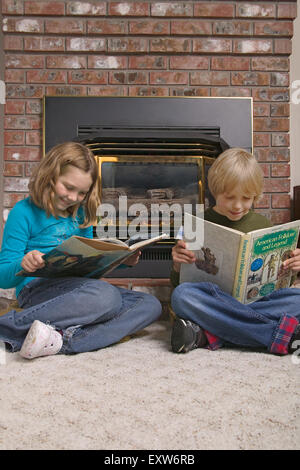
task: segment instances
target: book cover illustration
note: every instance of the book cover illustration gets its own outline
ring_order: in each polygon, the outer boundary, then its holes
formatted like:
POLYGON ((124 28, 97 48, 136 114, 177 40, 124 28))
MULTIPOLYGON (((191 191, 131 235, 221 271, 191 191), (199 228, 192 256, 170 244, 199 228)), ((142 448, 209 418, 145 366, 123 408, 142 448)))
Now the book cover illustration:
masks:
POLYGON ((195 252, 196 260, 194 264, 182 264, 180 272, 180 282, 211 282, 216 284, 224 291, 232 295, 244 304, 253 302, 277 289, 291 286, 292 271, 283 269, 282 263, 291 256, 291 252, 296 248, 299 236, 300 221, 295 221, 247 233, 247 234, 197 218, 198 230, 202 231, 202 236, 196 236, 196 217, 185 213, 184 239, 188 248, 195 252))
POLYGON ((125 261, 136 252, 144 247, 168 237, 165 233, 161 235, 150 239, 135 242, 131 239, 126 242, 115 239, 91 239, 77 236, 73 236, 44 255, 45 266, 32 273, 27 272, 23 270, 17 273, 18 276, 51 278, 62 277, 80 277, 99 278, 110 272, 125 261))

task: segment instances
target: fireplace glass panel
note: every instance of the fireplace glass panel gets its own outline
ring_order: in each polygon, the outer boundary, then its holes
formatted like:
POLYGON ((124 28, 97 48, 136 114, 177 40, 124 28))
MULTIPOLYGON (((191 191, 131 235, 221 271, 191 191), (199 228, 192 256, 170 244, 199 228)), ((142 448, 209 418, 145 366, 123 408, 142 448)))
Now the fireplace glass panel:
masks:
MULTIPOLYGON (((209 202, 209 195, 205 183, 207 170, 214 160, 207 157, 173 157, 126 156, 106 157, 98 157, 101 188, 101 204, 111 204, 116 210, 116 224, 119 225, 120 221, 119 217, 120 197, 126 198, 128 208, 138 204, 145 208, 144 214, 138 213, 144 224, 151 228, 152 234, 154 229, 153 224, 158 225, 157 231, 164 230, 164 222, 170 220, 171 232, 174 227, 174 215, 184 214, 184 209, 196 213, 196 204, 202 204, 206 206, 209 202), (170 212, 170 219, 164 217, 164 212, 170 212), (171 208, 166 211, 164 207, 171 208)), ((128 212, 127 224, 131 222, 137 214, 128 212)), ((175 236, 173 231, 170 236, 175 236)))

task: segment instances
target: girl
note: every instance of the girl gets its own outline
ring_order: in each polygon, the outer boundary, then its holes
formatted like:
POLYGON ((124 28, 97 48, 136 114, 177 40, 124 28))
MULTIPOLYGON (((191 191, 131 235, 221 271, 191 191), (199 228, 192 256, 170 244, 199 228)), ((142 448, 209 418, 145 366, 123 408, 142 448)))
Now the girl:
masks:
MULTIPOLYGON (((171 281, 176 288, 172 296, 172 308, 178 316, 174 323, 171 340, 173 352, 187 352, 192 349, 208 345, 210 349, 216 349, 225 343, 252 348, 263 347, 275 354, 286 354, 295 350, 300 343, 300 288, 291 289, 287 288, 277 290, 255 302, 245 305, 221 290, 216 284, 207 282, 179 284, 180 263, 195 263, 195 254, 186 248, 185 242, 181 239, 173 250, 173 269, 171 275, 171 281)), ((222 153, 210 168, 208 176, 208 186, 216 201, 215 206, 206 210, 204 215, 206 220, 247 233, 251 231, 271 226, 267 218, 253 211, 251 207, 261 195, 263 187, 263 175, 258 163, 252 155, 242 149, 232 148, 222 153)), ((290 269, 295 273, 300 271, 300 249, 296 248, 292 257, 283 263, 283 269, 290 269)))
MULTIPOLYGON (((161 313, 161 306, 158 300, 153 296, 112 286, 106 282, 93 279, 74 277, 55 279, 34 278, 34 271, 44 266, 42 256, 67 238, 76 235, 92 238, 92 223, 95 219, 98 203, 98 170, 94 156, 88 148, 78 143, 70 142, 57 145, 43 158, 29 184, 29 197, 17 203, 10 213, 6 222, 0 256, 0 287, 5 289, 15 287, 18 302, 23 311, 19 312, 12 310, 0 318, 0 338, 12 352, 20 350, 22 356, 29 359, 36 357, 59 353, 69 354, 95 350, 115 343, 126 336, 144 328, 159 317, 161 313), (22 269, 32 273, 32 277, 17 277, 16 273, 22 269)), ((128 259, 126 264, 133 265, 138 262, 139 253, 128 259)))

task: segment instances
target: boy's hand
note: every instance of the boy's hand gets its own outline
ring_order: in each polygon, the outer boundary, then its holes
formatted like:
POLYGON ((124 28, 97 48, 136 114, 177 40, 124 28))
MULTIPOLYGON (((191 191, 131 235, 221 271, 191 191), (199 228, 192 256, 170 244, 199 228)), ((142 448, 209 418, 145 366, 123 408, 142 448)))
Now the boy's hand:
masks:
POLYGON ((292 257, 283 262, 283 266, 284 270, 290 269, 294 272, 299 272, 300 270, 300 248, 296 248, 292 253, 292 257))
POLYGON ((34 250, 29 252, 24 256, 22 260, 21 265, 24 270, 28 272, 33 272, 45 266, 45 263, 42 257, 45 253, 42 253, 37 250, 34 250))
POLYGON ((173 263, 173 267, 175 271, 179 272, 181 263, 187 263, 191 264, 195 262, 196 260, 195 254, 191 251, 187 249, 186 250, 186 245, 184 241, 183 240, 179 240, 172 250, 173 263))
POLYGON ((141 251, 137 251, 139 252, 135 253, 131 256, 125 261, 124 260, 124 264, 130 266, 134 266, 138 263, 140 255, 141 255, 141 251))

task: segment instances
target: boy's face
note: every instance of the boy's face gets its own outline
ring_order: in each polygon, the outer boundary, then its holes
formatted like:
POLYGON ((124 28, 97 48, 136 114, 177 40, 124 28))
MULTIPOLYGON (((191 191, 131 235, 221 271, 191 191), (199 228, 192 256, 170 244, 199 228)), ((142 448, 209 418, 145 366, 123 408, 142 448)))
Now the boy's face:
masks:
POLYGON ((255 195, 245 194, 239 186, 231 191, 220 194, 216 196, 216 204, 213 209, 218 213, 222 215, 227 217, 230 221, 236 221, 240 220, 243 216, 247 214, 252 206, 254 199, 255 195))

